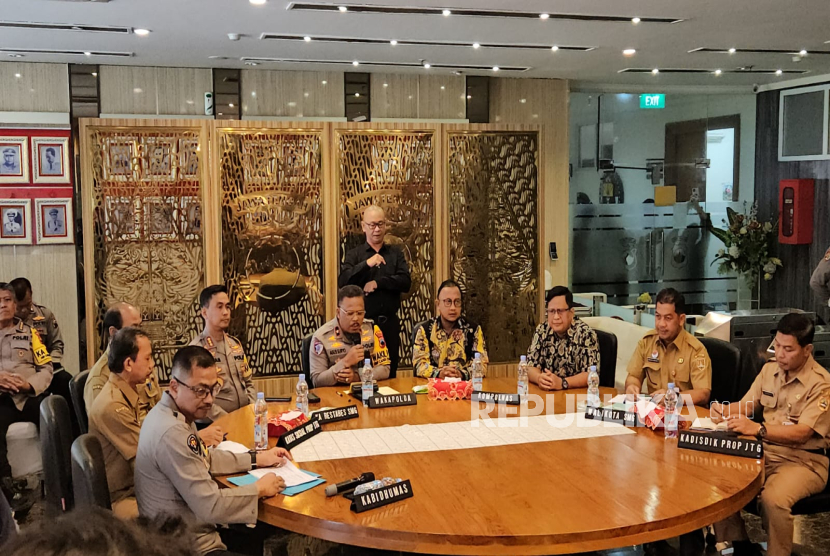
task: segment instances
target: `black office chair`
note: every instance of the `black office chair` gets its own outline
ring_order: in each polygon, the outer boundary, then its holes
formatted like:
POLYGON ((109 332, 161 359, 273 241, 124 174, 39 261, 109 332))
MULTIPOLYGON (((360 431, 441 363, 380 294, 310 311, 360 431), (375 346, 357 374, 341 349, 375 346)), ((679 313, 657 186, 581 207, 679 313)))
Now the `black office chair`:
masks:
POLYGON ((75 413, 79 424, 81 434, 86 434, 88 431, 88 417, 85 405, 84 396, 84 391, 86 382, 89 375, 89 369, 80 373, 74 377, 69 384, 69 388, 75 413))
POLYGON ((303 338, 301 345, 301 357, 302 371, 305 375, 309 390, 310 389, 314 388, 313 382, 310 370, 310 351, 313 334, 309 334, 303 338))
POLYGON ((104 458, 100 441, 94 436, 90 434, 83 434, 74 441, 71 448, 71 461, 73 489, 76 508, 83 508, 100 507, 106 509, 111 509, 111 502, 104 458))
POLYGON ((725 341, 713 338, 700 337, 699 339, 706 349, 712 362, 712 384, 710 400, 722 402, 735 402, 740 400, 742 396, 738 392, 739 382, 742 366, 742 358, 741 351, 735 346, 725 341))
POLYGON ((616 335, 606 331, 595 329, 597 337, 600 359, 600 366, 599 370, 600 382, 600 386, 605 387, 615 387, 616 362, 617 357, 618 343, 616 335))
POLYGON ((411 337, 411 345, 414 346, 418 331, 425 326, 430 323, 432 319, 430 319, 419 322, 413 326, 411 337))
POLYGON ((40 405, 40 433, 45 497, 47 514, 53 517, 69 511, 74 507, 74 501, 72 486, 70 451, 73 438, 70 417, 70 411, 65 399, 61 396, 53 395, 46 397, 40 405))

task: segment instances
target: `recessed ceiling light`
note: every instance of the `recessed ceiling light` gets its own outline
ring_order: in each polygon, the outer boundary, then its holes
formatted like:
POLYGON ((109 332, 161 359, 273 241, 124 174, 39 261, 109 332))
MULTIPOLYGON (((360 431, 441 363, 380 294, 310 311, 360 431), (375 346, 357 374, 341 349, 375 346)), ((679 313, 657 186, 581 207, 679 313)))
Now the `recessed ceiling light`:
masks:
POLYGON ((630 48, 623 50, 623 54, 626 56, 632 56, 636 54, 636 49, 630 48))
POLYGON ((390 44, 393 46, 397 45, 398 41, 393 39, 393 40, 390 41, 390 44))
POLYGON ((360 96, 359 92, 356 92, 354 96, 357 97, 359 97, 360 96))
POLYGON ((736 52, 736 48, 729 48, 728 51, 729 54, 735 54, 736 52))
POLYGON ((497 66, 493 66, 492 70, 495 72, 499 71, 499 67, 497 66))
POLYGON ((353 61, 352 64, 354 66, 359 66, 359 62, 357 61, 353 61))
POLYGON ((139 36, 146 36, 150 34, 150 30, 141 28, 133 28, 133 33, 139 36))
POLYGON ((423 66, 425 69, 429 69, 431 66, 428 62, 424 62, 423 66))
POLYGON ((445 86, 441 85, 440 88, 441 90, 445 90, 445 86))
POLYGON ((139 94, 143 92, 144 91, 140 88, 137 87, 133 89, 133 91, 134 93, 139 94))
POLYGON ((659 74, 659 70, 658 68, 654 68, 651 73, 655 75, 659 74))
POLYGON ((388 83, 384 83, 383 86, 384 87, 388 87, 388 83))
POLYGON ((779 69, 774 73, 778 76, 781 76, 783 73, 784 72, 780 69, 779 69))
POLYGON ((410 94, 408 97, 408 100, 412 100, 413 98, 412 94, 411 96, 410 94))
POLYGON ((234 104, 233 103, 229 103, 229 107, 232 107, 230 108, 234 107, 234 104))
POLYGON ((92 74, 91 74, 93 77, 97 77, 98 73, 96 72, 92 72, 92 74))
POLYGON ((804 49, 802 49, 799 53, 799 55, 803 57, 808 55, 808 51, 804 49))
POLYGON ((539 17, 544 20, 548 19, 550 17, 549 14, 545 13, 541 13, 539 17))
POLYGON ((20 78, 23 76, 19 73, 16 73, 15 76, 16 78, 20 78))
POLYGON ((304 41, 306 42, 310 42, 312 40, 310 36, 304 36, 304 41))
POLYGON ((346 12, 349 9, 345 6, 339 6, 338 10, 342 13, 346 12))
POLYGON ((555 45, 551 47, 551 49, 553 52, 557 52, 559 49, 559 47, 555 45))
POLYGON ((451 11, 448 9, 444 9, 442 12, 443 16, 445 16, 446 17, 451 15, 451 11))
POLYGON ((189 106, 190 105, 194 104, 194 101, 192 100, 186 100, 186 102, 189 106))
POLYGON ((256 91, 251 91, 251 95, 252 97, 256 97, 256 91))
POLYGON ((287 103, 288 107, 296 107, 296 102, 292 101, 291 101, 287 103))
POLYGON ((466 97, 468 100, 473 98, 472 97, 471 95, 467 95, 466 97))
POLYGON ((304 92, 304 97, 307 98, 309 97, 309 93, 308 92, 304 92))
POLYGON ((87 51, 85 51, 84 54, 86 56, 91 56, 92 54, 91 52, 87 51))
POLYGON ((250 3, 254 5, 262 5, 266 4, 267 0, 249 0, 250 3))
POLYGON ((720 76, 722 74, 722 70, 720 69, 716 69, 714 73, 715 76, 720 76))
POLYGON ((473 43, 472 47, 475 49, 476 49, 480 48, 480 44, 476 42, 477 43, 473 43))
POLYGON ((631 20, 633 24, 639 24, 641 21, 642 20, 638 17, 635 17, 631 20))
POLYGON ((322 86, 323 85, 325 85, 328 83, 326 82, 328 81, 325 80, 321 81, 322 86))
POLYGON ((520 99, 520 103, 522 103, 522 104, 526 103, 526 99, 525 98, 521 98, 523 99, 520 99))

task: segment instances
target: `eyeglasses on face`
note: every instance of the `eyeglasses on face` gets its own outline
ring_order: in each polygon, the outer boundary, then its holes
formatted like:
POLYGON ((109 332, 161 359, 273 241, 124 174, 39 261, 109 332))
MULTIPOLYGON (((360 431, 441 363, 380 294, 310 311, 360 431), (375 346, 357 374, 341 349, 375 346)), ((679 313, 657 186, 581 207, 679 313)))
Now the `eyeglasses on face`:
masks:
POLYGON ((566 314, 572 310, 568 308, 566 309, 548 309, 546 310, 546 314, 554 316, 561 316, 566 314))
POLYGON ((386 222, 385 221, 373 222, 365 222, 364 220, 363 224, 371 229, 380 229, 385 227, 386 226, 386 222))
POLYGON ((449 308, 453 306, 457 307, 458 308, 462 307, 462 300, 460 299, 454 299, 456 300, 448 299, 443 299, 445 300, 440 300, 440 302, 444 307, 449 308))
POLYGON ((222 384, 218 382, 210 387, 198 386, 192 387, 177 377, 170 377, 175 380, 180 384, 193 392, 193 393, 197 398, 202 399, 206 398, 209 393, 215 398, 221 389, 222 384))
POLYGON ((365 316, 366 312, 365 310, 351 311, 346 311, 338 306, 338 310, 340 310, 345 317, 349 318, 358 317, 362 318, 365 316))

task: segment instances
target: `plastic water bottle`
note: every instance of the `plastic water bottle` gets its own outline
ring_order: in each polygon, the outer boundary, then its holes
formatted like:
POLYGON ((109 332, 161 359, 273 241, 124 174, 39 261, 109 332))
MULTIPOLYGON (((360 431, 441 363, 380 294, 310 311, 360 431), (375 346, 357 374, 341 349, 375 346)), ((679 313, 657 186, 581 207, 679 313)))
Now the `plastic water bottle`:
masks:
POLYGON ((371 364, 371 360, 367 358, 364 362, 364 365, 360 372, 361 381, 362 381, 361 395, 363 403, 368 405, 368 400, 373 396, 374 392, 373 377, 373 373, 371 364))
POLYGON ((309 416, 308 385, 305 379, 305 374, 300 374, 296 389, 296 403, 297 409, 303 413, 307 417, 309 416))
POLYGON ((667 391, 664 397, 665 414, 664 415, 664 422, 665 438, 678 438, 678 420, 677 407, 678 395, 674 387, 674 383, 669 383, 667 391))
POLYGON ((483 370, 483 366, 481 360, 481 354, 476 351, 473 361, 471 371, 472 383, 473 391, 477 392, 481 392, 483 387, 483 379, 484 375, 483 370))
POLYGON ((528 391, 528 376, 526 355, 521 355, 518 369, 517 392, 521 398, 526 398, 528 391))
POLYGON ((600 406, 599 383, 599 376, 596 365, 592 365, 589 370, 587 381, 587 386, 588 390, 587 395, 587 403, 589 406, 596 407, 600 406))
POLYGON ((268 450, 268 411, 267 404, 265 400, 263 392, 258 392, 254 408, 255 417, 254 426, 254 438, 256 450, 268 450))

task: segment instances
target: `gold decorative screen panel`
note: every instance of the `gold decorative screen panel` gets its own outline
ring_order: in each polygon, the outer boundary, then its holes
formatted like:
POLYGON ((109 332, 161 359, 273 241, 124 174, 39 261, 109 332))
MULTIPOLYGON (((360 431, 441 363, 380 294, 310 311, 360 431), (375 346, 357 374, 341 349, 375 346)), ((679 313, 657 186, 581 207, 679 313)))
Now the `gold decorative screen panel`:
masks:
POLYGON ((322 172, 321 132, 300 130, 223 130, 218 131, 218 159, 221 188, 222 271, 234 308, 229 332, 242 342, 254 372, 260 376, 301 373, 301 344, 303 337, 314 332, 323 322, 323 313, 322 172))
POLYGON ((491 361, 514 361, 529 348, 539 313, 539 251, 537 133, 497 132, 448 133, 448 161, 451 275, 463 288, 467 316, 482 326, 488 346, 488 354, 491 361))
POLYGON ((341 264, 347 251, 366 241, 361 225, 363 210, 374 203, 384 208, 389 226, 385 241, 400 246, 406 258, 411 273, 412 285, 409 293, 403 296, 399 316, 401 323, 400 352, 400 367, 411 366, 411 333, 413 325, 434 315, 435 246, 434 187, 433 181, 434 165, 433 132, 405 131, 339 131, 337 135, 337 180, 340 197, 340 258, 341 264))
MULTIPOLYGON (((173 356, 177 348, 188 343, 201 327, 201 319, 198 315, 198 295, 204 284, 202 225, 202 199, 200 134, 199 130, 136 128, 130 129, 103 128, 91 129, 87 144, 92 173, 93 237, 87 240, 94 242, 95 313, 86 317, 94 319, 96 333, 101 330, 103 315, 109 306, 122 301, 133 304, 140 309, 143 320, 142 327, 152 338, 158 375, 164 380, 168 378, 173 356)), ((93 338, 93 342, 100 345, 101 338, 93 338)))

